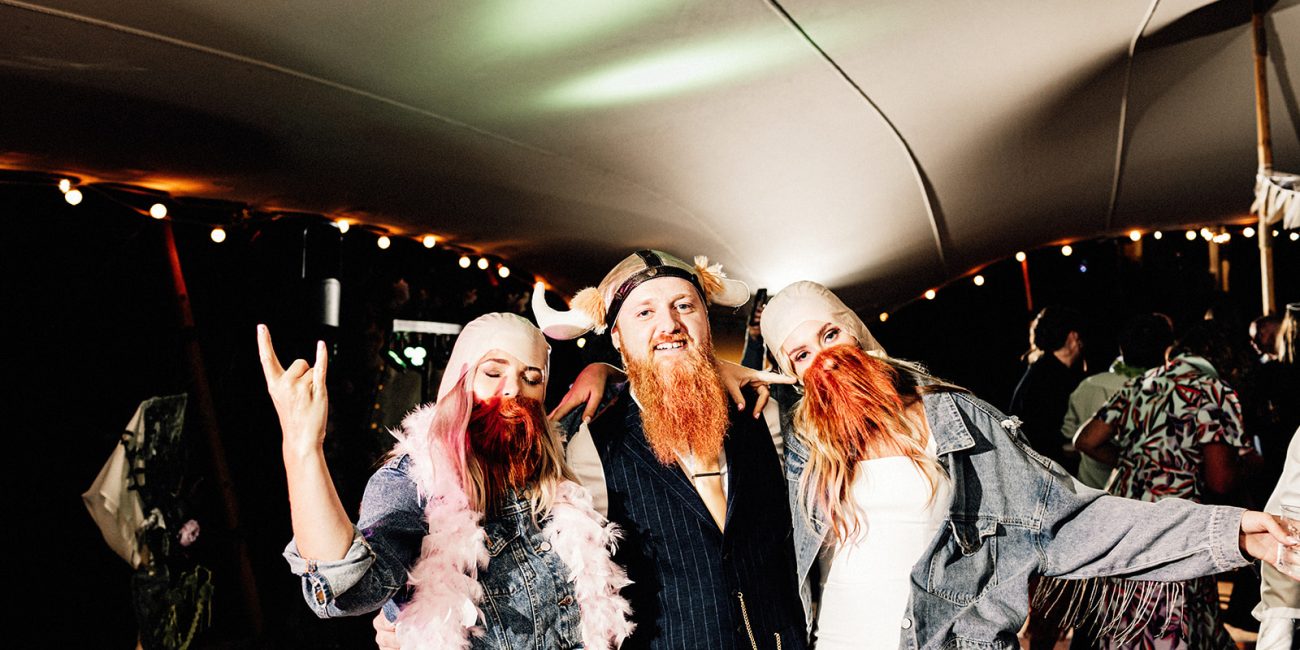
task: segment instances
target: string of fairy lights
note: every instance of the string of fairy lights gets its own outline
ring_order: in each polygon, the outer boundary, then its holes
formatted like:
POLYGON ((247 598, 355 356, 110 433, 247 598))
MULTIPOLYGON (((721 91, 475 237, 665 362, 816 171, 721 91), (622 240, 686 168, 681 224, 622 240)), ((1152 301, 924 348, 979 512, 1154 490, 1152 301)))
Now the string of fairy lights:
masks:
MULTIPOLYGON (((496 265, 496 274, 503 279, 510 277, 512 271, 504 261, 494 262, 486 255, 461 246, 448 244, 444 239, 434 234, 400 236, 420 242, 427 249, 433 249, 441 245, 444 249, 461 252, 456 264, 463 269, 476 268, 484 272, 496 265)), ((1249 225, 1242 227, 1217 225, 1186 229, 1182 235, 1189 241, 1201 240, 1218 245, 1229 244, 1234 238, 1234 232, 1242 238, 1251 239, 1257 235, 1256 227, 1249 225)), ((182 221, 168 207, 167 202, 172 198, 165 193, 143 188, 129 188, 157 199, 144 208, 124 202, 109 192, 101 191, 108 198, 157 220, 168 219, 182 221)), ((388 250, 392 245, 394 236, 381 227, 361 223, 352 217, 321 217, 327 220, 343 234, 348 233, 354 226, 376 234, 375 245, 382 250, 388 250)), ((102 189, 96 184, 80 184, 77 179, 65 177, 57 179, 57 186, 68 205, 78 206, 85 200, 85 191, 102 189)), ((989 280, 981 271, 991 265, 985 265, 974 272, 941 286, 927 289, 918 298, 930 301, 937 299, 939 290, 968 278, 975 287, 984 287, 989 280)), ((1129 230, 1126 235, 1129 240, 1136 243, 1147 237, 1159 241, 1166 236, 1165 230, 1129 230)), ((203 224, 210 227, 210 240, 219 245, 227 240, 228 234, 225 226, 218 224, 203 224)), ((1029 288, 1028 255, 1026 251, 1017 251, 1013 257, 1020 264, 1027 292, 1029 288)), ((1072 243, 1059 244, 1058 251, 1062 257, 1070 257, 1076 252, 1072 243)), ((1285 241, 1300 242, 1300 231, 1293 230, 1285 234, 1285 241)), ((882 323, 888 321, 891 315, 889 311, 883 311, 877 316, 882 323)), ((1281 229, 1273 228, 1271 233, 1276 240, 1283 241, 1281 229)), ((250 218, 251 213, 244 211, 244 219, 250 218)), ((272 218, 283 213, 267 213, 272 218)), ((580 348, 586 340, 579 340, 578 344, 580 348)), ((901 309, 915 299, 895 309, 901 309)), ((547 283, 539 277, 536 282, 547 283)))
MULTIPOLYGON (((95 191, 118 204, 157 220, 169 219, 176 222, 188 221, 171 212, 167 203, 175 200, 166 193, 145 188, 114 184, 113 188, 135 193, 154 199, 145 207, 121 200, 111 192, 94 183, 82 184, 74 177, 58 178, 56 185, 66 202, 72 206, 82 205, 87 192, 95 191)), ((463 246, 449 244, 442 238, 434 234, 399 236, 420 242, 426 250, 441 246, 445 249, 461 253, 457 263, 461 269, 475 267, 485 272, 495 265, 496 275, 503 279, 511 277, 512 271, 504 260, 494 262, 490 257, 496 257, 476 252, 463 246)), ((390 250, 394 236, 381 227, 361 223, 352 217, 333 218, 321 215, 314 215, 326 220, 342 234, 346 234, 355 227, 369 231, 376 235, 375 244, 380 250, 390 250)), ((209 239, 215 244, 225 243, 229 235, 225 224, 203 224, 210 228, 209 239)), ((244 209, 236 221, 246 221, 254 218, 255 214, 244 209)), ((275 218, 286 213, 276 212, 264 214, 268 218, 275 218)), ((536 280, 545 283, 540 277, 536 280)))
MULTIPOLYGON (((1188 242, 1201 239, 1207 242, 1220 245, 1227 244, 1235 238, 1230 226, 1205 226, 1184 230, 1183 235, 1188 242)), ((1131 229, 1125 236, 1132 242, 1140 242, 1146 237, 1156 240, 1162 240, 1165 236, 1165 232, 1160 230, 1144 231, 1131 229)), ((1021 266, 1028 292, 1028 254, 1024 251, 1019 251, 1014 254, 1014 258, 1021 266)), ((929 301, 936 300, 939 290, 961 280, 956 280, 940 287, 928 288, 918 298, 929 301)), ((988 278, 982 273, 976 272, 961 278, 968 278, 975 287, 984 287, 988 278)), ((1243 238, 1250 239, 1256 237, 1257 231, 1254 226, 1246 225, 1236 232, 1243 238)), ((1075 252, 1074 245, 1067 243, 1059 245, 1058 252, 1062 257, 1071 257, 1075 252)), ((1300 231, 1293 230, 1285 235, 1285 240, 1291 242, 1300 242, 1300 231)), ((887 322, 891 316, 891 311, 881 311, 877 317, 881 323, 887 322)), ((1276 227, 1270 231, 1275 241, 1282 241, 1282 231, 1276 227)), ((917 300, 913 299, 895 309, 894 312, 917 300)), ((992 264, 979 267, 981 271, 992 264)), ((1081 265, 1081 271, 1085 271, 1087 266, 1081 265)))

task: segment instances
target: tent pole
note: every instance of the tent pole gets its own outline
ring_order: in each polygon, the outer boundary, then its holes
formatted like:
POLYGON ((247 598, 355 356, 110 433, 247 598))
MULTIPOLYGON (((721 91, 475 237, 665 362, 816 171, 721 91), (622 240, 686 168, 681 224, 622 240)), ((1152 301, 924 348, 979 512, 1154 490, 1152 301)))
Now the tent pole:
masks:
MULTIPOLYGON (((1272 160, 1267 81, 1267 46, 1264 22, 1264 9, 1262 0, 1254 0, 1252 18, 1255 99, 1257 135, 1258 174, 1262 176, 1272 175, 1272 160)), ((1257 225, 1261 275, 1262 313, 1267 316, 1276 310, 1272 236, 1265 209, 1261 204, 1257 225)))
POLYGON ((239 526, 238 504, 217 422, 203 357, 197 338, 193 313, 171 223, 164 221, 160 224, 171 275, 173 289, 192 386, 191 390, 195 398, 193 402, 198 410, 197 423, 205 435, 216 482, 221 492, 226 526, 234 535, 237 568, 241 576, 247 619, 255 635, 260 637, 262 632, 262 613, 259 594, 253 572, 247 543, 239 526))

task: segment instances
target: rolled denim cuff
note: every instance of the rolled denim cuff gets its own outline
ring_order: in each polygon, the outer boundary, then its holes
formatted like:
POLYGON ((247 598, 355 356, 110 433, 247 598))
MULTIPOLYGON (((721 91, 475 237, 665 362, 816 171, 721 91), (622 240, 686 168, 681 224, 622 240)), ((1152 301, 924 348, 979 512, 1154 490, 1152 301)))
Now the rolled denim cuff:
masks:
POLYGON ((298 551, 295 540, 290 540, 283 553, 293 573, 303 578, 304 597, 320 617, 334 616, 337 610, 334 604, 335 598, 357 584, 375 561, 375 555, 366 539, 354 525, 352 543, 342 560, 322 561, 302 557, 298 551))
POLYGON ((1211 506, 1214 508, 1210 520, 1209 536, 1211 556, 1217 573, 1228 571, 1251 563, 1254 560, 1243 555, 1240 544, 1241 520, 1246 511, 1241 508, 1226 506, 1211 506))

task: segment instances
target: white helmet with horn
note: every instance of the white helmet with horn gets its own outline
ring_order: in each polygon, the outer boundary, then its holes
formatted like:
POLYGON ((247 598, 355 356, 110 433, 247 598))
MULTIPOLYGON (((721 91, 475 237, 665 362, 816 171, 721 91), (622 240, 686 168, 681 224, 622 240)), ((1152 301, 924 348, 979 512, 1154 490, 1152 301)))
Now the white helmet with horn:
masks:
POLYGON ((695 256, 693 266, 665 252, 653 250, 641 250, 625 258, 608 273, 598 286, 585 288, 575 295, 567 312, 551 308, 546 301, 542 284, 537 284, 532 299, 533 310, 542 331, 550 338, 562 340, 574 339, 592 330, 599 334, 613 326, 623 302, 631 291, 644 282, 661 277, 677 277, 688 281, 697 289, 706 302, 729 307, 739 307, 750 299, 749 289, 743 282, 727 278, 720 264, 710 265, 705 256, 695 256))

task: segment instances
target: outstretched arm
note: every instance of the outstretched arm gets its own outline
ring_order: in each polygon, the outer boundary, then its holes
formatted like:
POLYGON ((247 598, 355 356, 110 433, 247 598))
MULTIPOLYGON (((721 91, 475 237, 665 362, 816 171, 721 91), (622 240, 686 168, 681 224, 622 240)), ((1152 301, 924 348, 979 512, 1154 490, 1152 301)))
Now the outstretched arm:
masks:
MULTIPOLYGON (((626 374, 616 367, 602 363, 592 363, 583 369, 561 401, 548 417, 551 421, 559 421, 579 407, 583 407, 583 422, 589 422, 598 414, 607 385, 626 380, 626 374)), ((757 393, 752 416, 758 418, 769 398, 769 384, 795 384, 797 379, 780 374, 755 370, 726 361, 719 361, 718 366, 723 385, 738 409, 744 409, 746 402, 742 392, 746 386, 754 388, 757 393)))
POLYGON ((794 384, 797 380, 793 377, 780 374, 753 369, 726 361, 720 360, 718 365, 723 384, 738 409, 744 409, 746 404, 742 389, 748 386, 754 388, 756 392, 756 398, 752 414, 754 418, 759 418, 770 396, 769 384, 794 384))
POLYGON ((328 561, 342 559, 352 544, 355 531, 337 494, 324 457, 323 446, 328 408, 328 397, 325 385, 328 355, 323 341, 317 344, 315 364, 310 366, 302 359, 295 360, 287 369, 283 368, 275 353, 268 327, 259 324, 257 331, 259 354, 268 389, 278 415, 282 432, 282 453, 285 466, 290 501, 292 526, 299 553, 306 558, 328 561))
POLYGON ((583 407, 582 422, 590 422, 598 413, 608 384, 626 380, 626 374, 620 369, 606 363, 593 363, 586 366, 579 374, 556 408, 548 416, 549 420, 557 422, 564 418, 579 407, 583 407))

